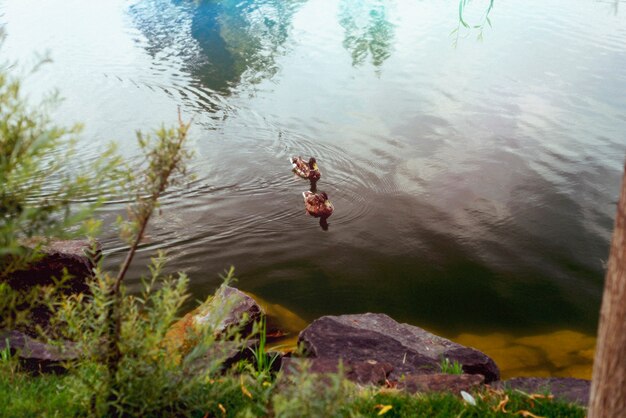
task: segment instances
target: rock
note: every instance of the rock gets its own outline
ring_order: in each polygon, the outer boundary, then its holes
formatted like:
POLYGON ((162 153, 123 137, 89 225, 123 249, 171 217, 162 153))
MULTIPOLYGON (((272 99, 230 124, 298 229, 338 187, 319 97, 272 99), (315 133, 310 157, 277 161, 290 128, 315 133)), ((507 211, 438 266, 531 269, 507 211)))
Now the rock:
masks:
POLYGON ((373 360, 367 361, 349 361, 343 362, 338 359, 324 358, 313 358, 307 359, 286 357, 282 359, 282 366, 281 370, 287 375, 296 373, 305 370, 310 373, 321 374, 338 373, 340 369, 340 362, 344 377, 357 383, 364 384, 380 385, 384 384, 393 368, 390 363, 379 363, 373 360))
POLYGON ((484 376, 477 374, 469 374, 455 375, 438 373, 429 375, 410 375, 399 381, 396 387, 410 393, 425 392, 449 392, 459 394, 461 390, 469 392, 484 383, 484 376))
POLYGON ((62 347, 43 343, 19 331, 0 331, 0 347, 5 349, 7 342, 12 355, 17 355, 23 367, 28 370, 36 372, 60 372, 65 370, 61 363, 68 361, 76 360, 79 355, 72 342, 64 342, 62 347))
POLYGON ((464 373, 483 375, 488 383, 499 379, 499 369, 493 360, 478 350, 462 346, 444 338, 432 334, 418 327, 399 323, 384 314, 367 313, 358 315, 326 316, 319 318, 300 333, 299 342, 303 344, 307 356, 317 358, 343 359, 345 363, 372 360, 382 363, 388 363, 394 367, 389 378, 399 380, 402 375, 434 374, 439 372, 442 358, 449 358, 462 364, 464 373))
MULTIPOLYGON (((92 276, 94 265, 92 259, 88 255, 91 251, 91 243, 87 240, 57 240, 49 243, 43 250, 44 255, 42 259, 34 263, 27 269, 13 273, 8 281, 9 285, 18 290, 27 289, 33 286, 54 284, 52 277, 59 279, 63 276, 65 268, 70 276, 70 280, 65 285, 64 293, 69 294, 89 291, 85 278, 92 276)), ((96 254, 94 254, 93 259, 100 257, 101 247, 98 242, 96 254)))
POLYGON ((251 331, 254 321, 258 320, 263 313, 259 305, 249 296, 233 287, 222 285, 216 292, 214 296, 210 297, 203 304, 186 315, 169 329, 165 339, 168 349, 174 354, 186 355, 194 346, 198 335, 207 327, 212 328, 214 335, 221 339, 230 337, 229 333, 234 330, 238 330, 245 334, 251 331))
MULTIPOLYGON (((89 288, 87 278, 91 277, 93 273, 94 263, 100 256, 101 249, 100 244, 96 242, 96 252, 91 258, 88 254, 92 251, 90 241, 86 240, 59 240, 49 242, 47 246, 42 249, 43 257, 26 269, 12 273, 7 282, 14 290, 26 292, 35 287, 53 285, 55 281, 64 277, 64 269, 68 274, 67 280, 59 290, 62 294, 89 293, 89 288)), ((36 327, 39 326, 54 335, 54 330, 49 329, 51 313, 50 309, 42 304, 29 307, 28 319, 17 328, 32 336, 37 336, 36 327)))
POLYGON ((460 346, 461 347, 448 350, 443 353, 443 357, 448 359, 452 362, 456 361, 462 365, 463 372, 467 374, 479 374, 484 376, 487 383, 499 380, 500 376, 499 369, 493 359, 492 359, 485 354, 473 348, 460 346))
POLYGON ((584 405, 588 405, 591 382, 590 380, 571 378, 553 378, 521 377, 498 382, 492 386, 501 389, 515 389, 530 393, 539 393, 548 392, 554 395, 555 398, 584 405))
POLYGON ((240 361, 254 362, 253 350, 258 344, 258 340, 248 340, 246 341, 216 341, 203 353, 192 359, 186 359, 186 372, 190 374, 196 374, 204 370, 216 368, 224 372, 240 361))
POLYGON ((230 328, 237 327, 242 330, 249 330, 254 322, 259 319, 263 312, 261 308, 254 299, 237 289, 229 286, 223 285, 217 290, 215 294, 208 302, 208 304, 201 305, 195 312, 193 316, 194 323, 200 326, 211 325, 217 334, 225 335, 230 328))

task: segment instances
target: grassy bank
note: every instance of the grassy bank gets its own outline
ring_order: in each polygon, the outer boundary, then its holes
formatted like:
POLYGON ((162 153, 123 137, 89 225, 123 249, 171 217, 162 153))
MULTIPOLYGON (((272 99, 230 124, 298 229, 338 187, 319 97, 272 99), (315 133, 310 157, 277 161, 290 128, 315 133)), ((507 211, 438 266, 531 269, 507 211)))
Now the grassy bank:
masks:
MULTIPOLYGON (((198 398, 198 405, 186 405, 177 411, 176 407, 152 411, 143 416, 251 417, 275 416, 280 417, 454 417, 585 417, 585 410, 581 407, 548 398, 541 394, 532 396, 521 392, 483 390, 474 392, 475 406, 452 394, 440 393, 413 395, 394 390, 359 387, 336 376, 322 386, 314 375, 299 375, 287 385, 256 378, 251 375, 229 376, 209 381, 197 388, 198 392, 205 391, 220 394, 208 403, 198 398)), ((88 406, 87 392, 82 396, 74 390, 81 384, 72 376, 31 376, 21 372, 11 371, 4 365, 0 375, 0 417, 13 417, 37 416, 46 417, 71 417, 93 415, 88 406)), ((174 405, 181 400, 171 399, 174 405)))

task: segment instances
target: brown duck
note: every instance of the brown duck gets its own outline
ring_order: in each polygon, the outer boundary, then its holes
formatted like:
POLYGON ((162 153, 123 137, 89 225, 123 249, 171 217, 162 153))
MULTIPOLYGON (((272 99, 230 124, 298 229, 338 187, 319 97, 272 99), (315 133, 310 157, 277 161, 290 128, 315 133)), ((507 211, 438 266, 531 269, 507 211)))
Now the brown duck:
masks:
POLYGON ((307 191, 303 193, 306 211, 312 216, 315 217, 327 218, 333 214, 334 207, 328 198, 327 194, 325 192, 317 193, 307 191))
POLYGON ((317 165, 315 157, 311 157, 307 163, 301 156, 289 158, 291 163, 292 163, 293 171, 300 176, 311 180, 315 181, 320 180, 321 174, 317 165))

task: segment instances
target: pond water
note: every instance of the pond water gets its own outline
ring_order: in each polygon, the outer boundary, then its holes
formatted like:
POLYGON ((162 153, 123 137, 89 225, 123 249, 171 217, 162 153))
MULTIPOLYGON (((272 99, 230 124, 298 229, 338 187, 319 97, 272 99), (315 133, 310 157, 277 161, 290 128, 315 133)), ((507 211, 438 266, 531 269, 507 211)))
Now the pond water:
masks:
MULTIPOLYGON (((191 165, 195 178, 185 187, 167 194, 131 272, 133 284, 145 270, 141 267, 158 248, 170 251, 169 269, 188 271, 195 298, 202 299, 220 283, 218 273, 232 264, 237 267, 238 286, 309 321, 323 315, 378 311, 470 344, 520 363, 507 369, 519 372, 588 376, 604 274, 626 146, 626 12, 622 1, 521 0, 469 3, 459 20, 459 1, 346 0, 234 1, 115 0, 92 2, 77 0, 0 0, 0 19, 7 31, 1 57, 19 61, 23 73, 38 53, 48 52, 53 61, 25 79, 25 89, 34 100, 56 87, 64 98, 53 117, 62 124, 85 123, 78 158, 89 162, 113 139, 129 158, 138 154, 133 132, 175 123, 177 107, 193 122, 191 145, 196 155, 191 165), (317 189, 327 192, 336 209, 326 230, 305 213, 301 195, 310 185, 290 172, 289 156, 316 156, 323 175, 317 189), (573 346, 558 360, 550 350, 573 346), (528 350, 533 351, 532 371, 528 366, 528 350)), ((102 238, 111 268, 120 262, 124 250, 110 225, 102 238)), ((100 213, 108 223, 124 211, 124 202, 109 202, 100 213)))

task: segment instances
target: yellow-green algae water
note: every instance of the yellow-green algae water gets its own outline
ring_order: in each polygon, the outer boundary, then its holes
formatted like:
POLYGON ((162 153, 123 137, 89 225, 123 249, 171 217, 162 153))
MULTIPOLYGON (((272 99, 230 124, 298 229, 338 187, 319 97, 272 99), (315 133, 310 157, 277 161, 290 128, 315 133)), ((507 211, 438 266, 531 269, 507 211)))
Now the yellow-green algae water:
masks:
MULTIPOLYGON (((463 333, 455 336, 442 335, 460 344, 478 349, 493 358, 499 367, 502 379, 525 376, 540 377, 571 377, 585 379, 591 379, 596 337, 570 330, 557 330, 549 333, 523 336, 502 333, 480 334, 463 333)), ((306 327, 307 321, 280 305, 270 303, 250 293, 268 315, 268 327, 279 329, 285 333, 284 337, 274 340, 269 347, 288 351, 297 349, 298 333, 306 327)))
POLYGON ((561 330, 548 333, 520 337, 508 334, 496 333, 485 335, 463 334, 450 338, 458 343, 476 348, 493 358, 500 368, 503 378, 522 376, 551 377, 572 377, 586 379, 591 379, 596 337, 569 330, 561 330))

